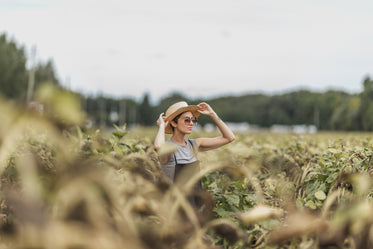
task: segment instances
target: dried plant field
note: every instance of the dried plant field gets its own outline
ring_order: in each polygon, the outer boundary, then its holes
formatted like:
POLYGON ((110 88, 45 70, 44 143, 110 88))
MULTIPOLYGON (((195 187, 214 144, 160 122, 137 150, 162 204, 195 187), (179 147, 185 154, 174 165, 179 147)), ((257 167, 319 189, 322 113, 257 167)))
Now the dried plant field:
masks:
MULTIPOLYGON (((87 248, 170 249, 223 248, 373 248, 372 158, 373 152, 373 142, 369 133, 321 133, 308 135, 257 133, 238 134, 235 142, 213 151, 199 153, 201 168, 199 175, 186 174, 183 181, 171 185, 162 174, 151 142, 156 131, 146 130, 127 131, 124 127, 118 127, 111 133, 83 129, 85 117, 73 96, 50 89, 43 89, 37 97, 44 106, 43 115, 37 110, 22 110, 5 101, 0 101, 0 158, 1 180, 0 198, 1 202, 0 248, 87 248), (203 204, 197 210, 187 199, 192 196, 199 198, 203 204), (193 184, 202 178, 203 191, 193 193, 193 184)), ((167 147, 160 153, 167 153, 167 147)))

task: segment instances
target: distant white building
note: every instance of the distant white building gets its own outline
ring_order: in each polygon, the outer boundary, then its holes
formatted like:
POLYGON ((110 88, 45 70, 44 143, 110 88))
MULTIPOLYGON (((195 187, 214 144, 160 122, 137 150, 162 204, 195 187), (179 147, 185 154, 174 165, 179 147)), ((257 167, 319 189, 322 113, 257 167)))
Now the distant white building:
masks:
MULTIPOLYGON (((256 125, 251 125, 246 122, 235 123, 231 122, 226 122, 227 126, 234 132, 250 132, 261 130, 263 129, 258 126, 256 125)), ((207 123, 209 124, 204 125, 203 129, 204 129, 205 132, 211 132, 216 131, 217 128, 215 124, 207 123)))
POLYGON ((314 125, 281 125, 275 124, 277 125, 273 125, 270 127, 270 131, 274 133, 287 133, 306 134, 313 134, 317 132, 317 127, 314 125))
POLYGON ((297 125, 293 126, 293 132, 299 134, 309 133, 310 134, 315 134, 317 131, 317 127, 314 125, 297 125))

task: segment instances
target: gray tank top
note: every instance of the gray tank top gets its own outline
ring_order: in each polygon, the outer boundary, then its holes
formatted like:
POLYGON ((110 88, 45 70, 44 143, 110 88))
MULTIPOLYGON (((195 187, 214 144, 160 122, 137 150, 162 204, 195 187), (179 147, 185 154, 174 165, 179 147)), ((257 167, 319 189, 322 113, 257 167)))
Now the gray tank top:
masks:
POLYGON ((198 146, 194 139, 185 139, 186 145, 180 145, 170 139, 166 142, 174 144, 178 146, 178 148, 170 157, 168 161, 164 164, 161 163, 162 170, 165 175, 173 182, 174 181, 175 173, 175 168, 176 164, 188 164, 196 162, 198 160, 195 154, 194 150, 197 150, 198 146))

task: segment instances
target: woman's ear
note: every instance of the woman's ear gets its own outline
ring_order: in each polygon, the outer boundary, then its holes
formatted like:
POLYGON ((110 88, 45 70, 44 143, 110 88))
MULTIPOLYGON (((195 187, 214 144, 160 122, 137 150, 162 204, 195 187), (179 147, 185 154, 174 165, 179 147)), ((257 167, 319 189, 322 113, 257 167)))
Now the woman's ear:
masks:
POLYGON ((176 122, 172 120, 170 124, 171 126, 175 128, 177 125, 177 123, 176 122))

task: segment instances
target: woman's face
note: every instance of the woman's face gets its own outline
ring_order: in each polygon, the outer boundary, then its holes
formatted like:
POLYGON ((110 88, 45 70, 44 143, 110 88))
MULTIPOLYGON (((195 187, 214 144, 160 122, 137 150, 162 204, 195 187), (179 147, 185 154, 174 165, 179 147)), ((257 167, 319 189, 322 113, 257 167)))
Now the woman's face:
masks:
POLYGON ((192 112, 189 111, 184 113, 178 118, 175 129, 177 129, 181 132, 185 134, 189 134, 192 132, 193 124, 197 122, 193 122, 194 119, 194 121, 196 120, 192 113, 192 112))

